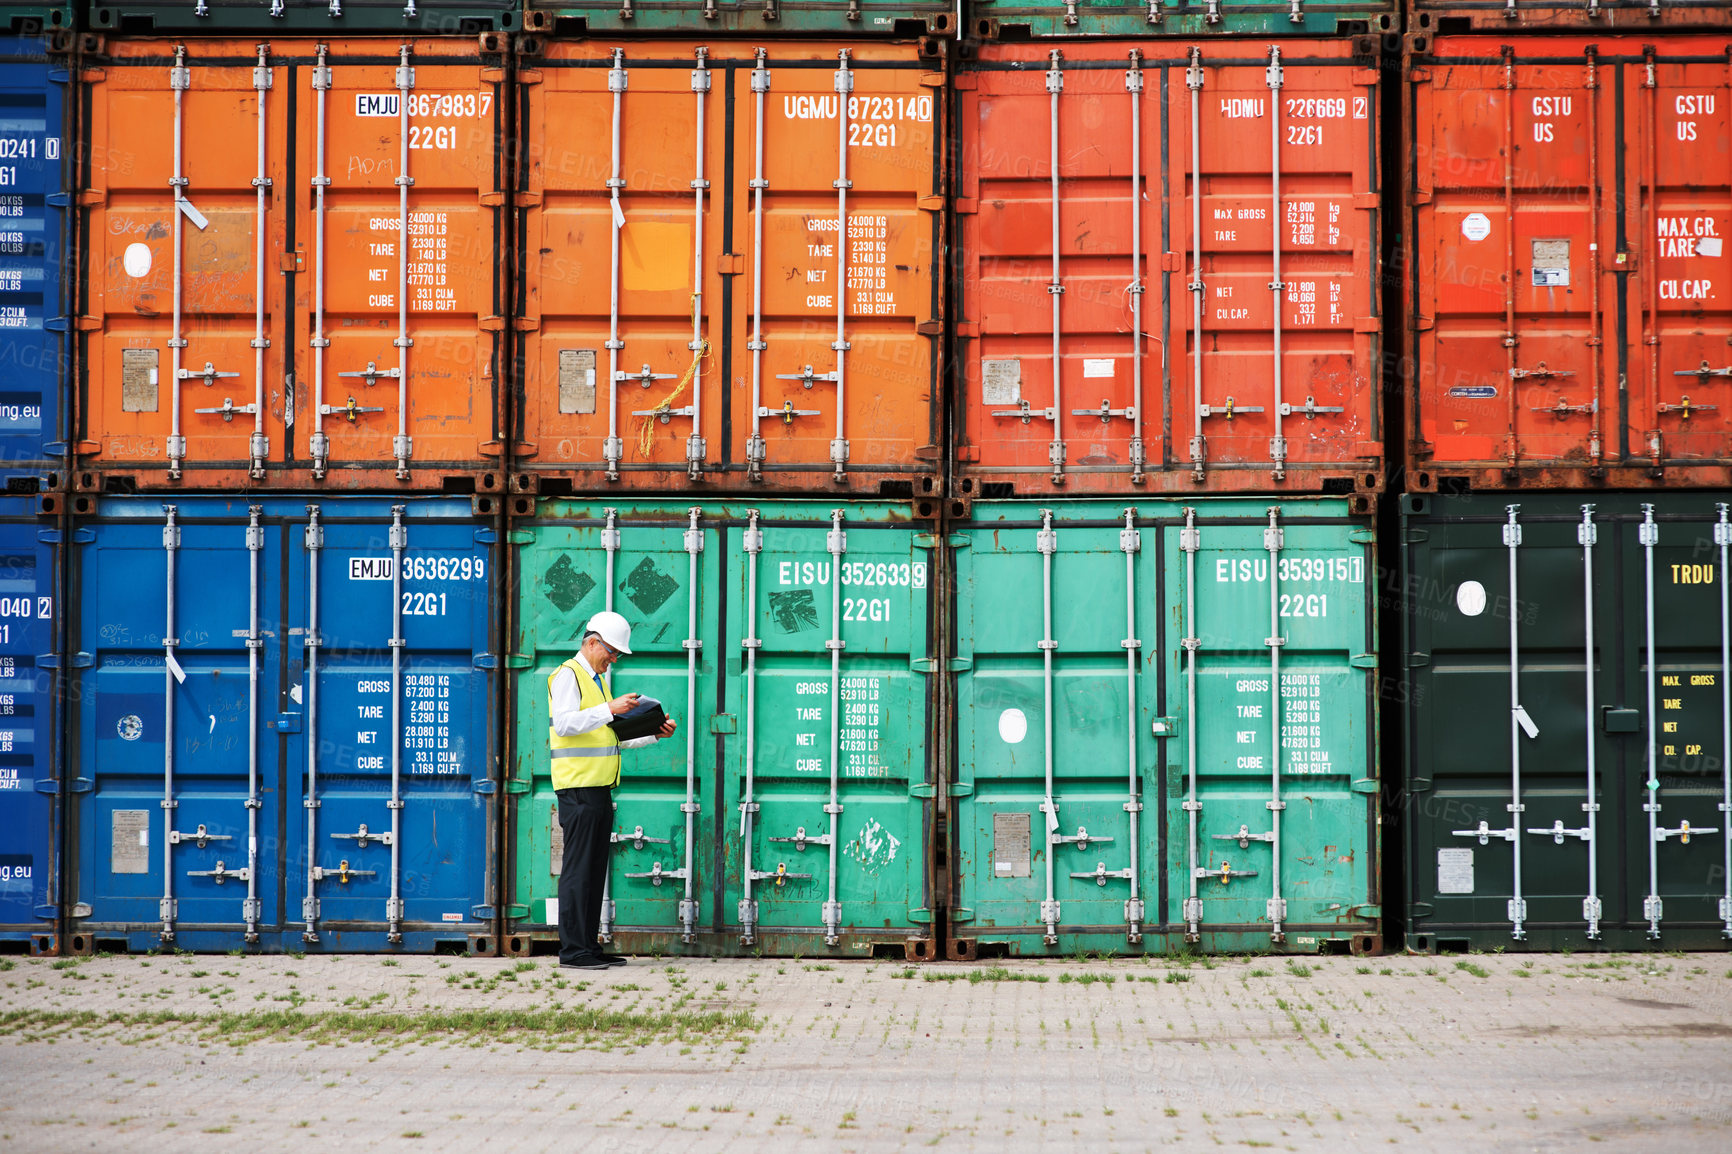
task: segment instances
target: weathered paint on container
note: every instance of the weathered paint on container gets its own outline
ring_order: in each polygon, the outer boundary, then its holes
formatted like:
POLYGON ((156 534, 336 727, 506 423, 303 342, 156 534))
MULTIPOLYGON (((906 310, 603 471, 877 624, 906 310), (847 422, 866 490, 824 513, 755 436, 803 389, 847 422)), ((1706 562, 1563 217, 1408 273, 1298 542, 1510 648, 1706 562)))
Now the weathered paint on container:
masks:
POLYGON ((1406 0, 1406 28, 1409 32, 1450 34, 1470 31, 1520 35, 1536 32, 1547 33, 1574 30, 1590 33, 1615 32, 1666 36, 1683 29, 1723 29, 1732 23, 1732 5, 1725 0, 1406 0))
POLYGON ((0 97, 7 120, 0 132, 0 478, 11 491, 60 488, 66 478, 66 383, 68 372, 67 262, 70 242, 68 154, 73 142, 67 97, 71 60, 64 53, 50 55, 50 40, 39 37, 0 37, 0 97))
POLYGON ((0 497, 0 941, 29 942, 32 953, 55 953, 58 949, 62 778, 60 752, 60 633, 62 529, 59 517, 38 517, 33 498, 0 497))
POLYGON ((851 495, 933 496, 940 467, 945 42, 895 44, 787 42, 756 51, 749 42, 531 42, 519 62, 520 180, 512 480, 514 491, 563 495, 587 489, 816 490, 851 495), (836 241, 845 214, 849 244, 836 241))
POLYGON ((506 951, 525 954, 557 936, 558 833, 547 758, 548 676, 578 647, 587 617, 608 606, 631 620, 633 654, 611 679, 615 692, 641 692, 661 700, 682 728, 670 740, 625 753, 603 937, 629 951, 933 956, 931 866, 938 727, 929 644, 936 537, 903 506, 883 504, 630 502, 617 505, 543 500, 533 519, 511 522, 516 548, 511 773, 506 951))
POLYGON ((0 0, 0 33, 8 32, 16 36, 32 37, 47 32, 72 29, 78 12, 73 4, 16 3, 9 0, 0 0))
POLYGON ((505 68, 494 36, 475 40, 117 40, 85 58, 82 115, 88 155, 80 193, 85 288, 81 311, 79 488, 101 489, 127 477, 136 487, 236 490, 290 487, 484 491, 497 484, 505 274, 498 259, 504 210, 505 68))
POLYGON ((455 498, 264 497, 100 498, 75 523, 71 563, 68 934, 74 952, 97 948, 343 952, 465 950, 493 953, 497 783, 493 586, 497 530, 455 498))
POLYGON ((1342 499, 1211 499, 1194 501, 975 503, 971 522, 954 526, 956 775, 951 787, 951 956, 1186 950, 1369 951, 1381 945, 1373 532, 1342 499))
POLYGON ((1315 0, 1258 0, 1240 4, 1227 0, 1147 0, 1143 3, 1126 3, 1121 0, 969 0, 969 16, 975 35, 982 39, 1075 38, 1099 37, 1142 38, 1188 37, 1211 40, 1227 37, 1325 37, 1392 31, 1399 25, 1399 6, 1396 2, 1320 3, 1315 0))
POLYGON ((1462 486, 1498 489, 1732 486, 1732 266, 1732 144, 1728 128, 1728 46, 1723 37, 1535 36, 1497 39, 1414 36, 1405 63, 1409 136, 1404 185, 1413 249, 1407 284, 1410 349, 1406 382, 1409 487, 1416 492, 1462 486))
POLYGON ((271 0, 270 4, 231 0, 202 0, 194 5, 167 0, 121 0, 117 3, 92 3, 88 20, 90 29, 99 33, 129 35, 181 32, 214 35, 301 33, 339 38, 355 34, 392 34, 400 36, 468 36, 489 32, 508 32, 519 27, 516 0, 271 0))
POLYGON ((706 0, 701 5, 671 0, 551 0, 526 6, 523 30, 574 38, 599 35, 756 35, 775 40, 796 37, 912 37, 930 33, 944 35, 954 33, 955 3, 927 0, 903 4, 886 4, 879 0, 706 0))
POLYGON ((1728 492, 1655 494, 1554 494, 1403 497, 1406 691, 1405 773, 1398 812, 1406 848, 1409 946, 1419 949, 1725 949, 1732 938, 1732 888, 1727 827, 1732 817, 1732 709, 1728 703, 1728 492))
POLYGON ((985 46, 956 76, 962 141, 955 209, 959 236, 955 482, 960 496, 1258 490, 1373 494, 1381 488, 1378 108, 1377 40, 1193 44, 1155 40, 985 46))

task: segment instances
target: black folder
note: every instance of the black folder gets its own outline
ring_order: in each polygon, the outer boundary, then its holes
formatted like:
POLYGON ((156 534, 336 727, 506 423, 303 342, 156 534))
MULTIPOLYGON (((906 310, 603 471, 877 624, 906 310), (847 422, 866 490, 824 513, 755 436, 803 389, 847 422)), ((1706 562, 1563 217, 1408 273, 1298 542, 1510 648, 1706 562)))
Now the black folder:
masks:
POLYGON ((656 735, 666 722, 667 716, 660 702, 654 698, 640 697, 638 703, 627 712, 616 716, 610 724, 618 739, 622 741, 656 735))

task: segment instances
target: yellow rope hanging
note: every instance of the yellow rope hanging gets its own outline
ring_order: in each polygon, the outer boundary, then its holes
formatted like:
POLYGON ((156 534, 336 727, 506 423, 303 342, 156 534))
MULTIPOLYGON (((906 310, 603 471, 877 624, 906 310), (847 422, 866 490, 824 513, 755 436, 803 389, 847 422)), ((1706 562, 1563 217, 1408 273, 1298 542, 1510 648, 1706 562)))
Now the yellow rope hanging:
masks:
MULTIPOLYGON (((702 360, 710 354, 708 340, 700 339, 698 348, 694 353, 691 363, 673 390, 652 408, 650 415, 641 418, 637 449, 640 457, 648 459, 652 451, 654 423, 661 414, 669 410, 698 373, 702 360)), ((695 329, 697 320, 698 294, 692 294, 693 320, 695 329)))

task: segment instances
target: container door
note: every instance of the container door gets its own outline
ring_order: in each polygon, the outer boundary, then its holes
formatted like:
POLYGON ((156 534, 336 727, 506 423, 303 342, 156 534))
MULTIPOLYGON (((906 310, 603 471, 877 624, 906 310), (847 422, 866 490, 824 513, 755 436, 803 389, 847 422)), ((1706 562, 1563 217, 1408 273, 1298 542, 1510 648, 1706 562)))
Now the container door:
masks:
POLYGON ((1640 508, 1622 524, 1625 643, 1623 702, 1640 713, 1640 735, 1625 742, 1627 775, 1620 793, 1626 816, 1625 899, 1617 913, 1649 943, 1686 948, 1732 936, 1732 910, 1726 872, 1731 795, 1727 792, 1728 715, 1727 698, 1727 545, 1732 539, 1724 504, 1710 515, 1708 501, 1671 498, 1640 508))
POLYGON ((426 950, 435 938, 491 931, 494 768, 490 607, 493 533, 470 520, 466 505, 450 502, 391 507, 382 502, 312 504, 287 527, 292 548, 284 616, 298 644, 289 697, 305 720, 287 747, 289 781, 306 804, 291 818, 289 859, 298 869, 287 885, 300 906, 304 942, 316 949, 370 948, 403 943, 426 950))
POLYGON ((1488 499, 1470 523, 1433 523, 1413 555, 1422 593, 1411 611, 1413 660, 1420 662, 1410 701, 1410 740, 1426 761, 1409 814, 1412 884, 1426 903, 1413 917, 1413 933, 1445 933, 1440 927, 1473 927, 1481 943, 1530 942, 1539 927, 1597 931, 1603 894, 1591 864, 1607 860, 1625 799, 1607 788, 1617 777, 1621 747, 1589 713, 1591 701, 1616 705, 1611 655, 1622 642, 1615 631, 1617 528, 1570 506, 1505 509, 1488 499), (1591 683, 1586 659, 1591 637, 1594 653, 1591 683), (1590 587, 1597 617, 1588 617, 1590 587))
POLYGON ((929 667, 930 555, 907 524, 888 523, 882 505, 829 510, 818 504, 749 513, 745 525, 728 527, 730 670, 727 713, 739 719, 739 735, 728 743, 729 804, 723 819, 742 848, 739 857, 729 853, 729 878, 739 877, 738 903, 720 912, 737 915, 741 944, 782 952, 831 946, 866 954, 872 941, 924 936, 930 919, 929 857, 932 731, 927 676, 929 667))
MULTIPOLYGON (((1089 488, 1099 488, 1108 472, 1139 480, 1146 463, 1164 461, 1159 383, 1163 357, 1142 334, 1159 321, 1161 266, 1149 267, 1148 253, 1161 243, 1159 177, 1161 70, 1141 68, 1141 52, 1119 53, 1114 69, 1036 67, 1045 54, 1012 49, 1031 66, 1011 72, 983 66, 967 74, 958 111, 970 131, 964 145, 957 219, 963 231, 964 382, 968 444, 959 459, 979 462, 981 476, 1007 481, 1019 473, 1040 487, 1061 468, 1089 488)), ((1000 50, 989 57, 996 65, 1010 52, 1000 50)))
POLYGON ((74 643, 82 665, 76 690, 76 869, 70 897, 77 907, 75 931, 127 935, 136 948, 159 942, 194 949, 230 948, 279 923, 280 867, 270 839, 257 840, 281 821, 282 799, 262 721, 277 701, 280 635, 268 586, 284 565, 281 535, 255 528, 245 503, 195 500, 179 504, 119 498, 105 500, 78 536, 74 643))
POLYGON ((312 188, 296 191, 297 270, 307 270, 297 303, 312 320, 310 348, 296 338, 297 356, 307 360, 296 422, 309 431, 296 456, 309 457, 315 479, 329 470, 358 469, 369 485, 473 468, 498 455, 500 396, 498 377, 505 269, 499 255, 502 203, 503 67, 440 42, 378 42, 376 51, 363 54, 351 40, 340 53, 294 69, 300 111, 295 128, 296 172, 312 174, 312 188))
POLYGON ((1635 456, 1678 466, 1728 462, 1732 454, 1732 247, 1732 159, 1727 142, 1727 110, 1732 101, 1732 87, 1724 60, 1686 62, 1675 48, 1671 60, 1648 51, 1647 60, 1626 66, 1628 111, 1623 141, 1641 141, 1627 161, 1638 183, 1631 201, 1634 248, 1653 254, 1641 268, 1640 330, 1631 329, 1630 445, 1635 456))
POLYGON ((139 42, 125 56, 106 59, 87 90, 89 163, 81 196, 88 282, 84 313, 101 323, 83 336, 83 452, 90 467, 166 470, 172 480, 187 470, 225 470, 230 477, 262 468, 271 451, 282 452, 280 415, 286 351, 280 335, 287 280, 272 266, 285 245, 286 97, 267 56, 224 56, 218 47, 139 42))
POLYGON ((1178 739, 1168 742, 1168 764, 1177 767, 1168 797, 1169 920, 1185 925, 1186 936, 1235 934, 1280 948, 1311 948, 1333 928, 1368 924, 1375 912, 1377 784, 1369 770, 1375 738, 1375 659, 1367 575, 1371 567, 1369 534, 1337 523, 1307 524, 1305 507, 1293 503, 1264 509, 1245 502, 1243 518, 1197 514, 1194 535, 1168 534, 1164 545, 1169 584, 1187 616, 1182 637, 1168 637, 1169 698, 1176 706, 1178 739))
POLYGON ((1117 506, 1073 504, 1035 521, 1033 509, 975 506, 978 521, 957 553, 957 648, 965 664, 956 686, 958 799, 954 813, 957 935, 1016 942, 1019 953, 1052 948, 1118 950, 1141 942, 1146 908, 1160 917, 1150 886, 1158 886, 1158 810, 1143 799, 1157 797, 1162 723, 1159 717, 1160 529, 1138 529, 1117 506))
POLYGON ((1382 449, 1375 385, 1379 326, 1375 293, 1377 72, 1344 57, 1321 67, 1271 47, 1263 65, 1213 64, 1209 51, 1169 74, 1171 141, 1167 148, 1172 241, 1183 257, 1190 291, 1182 300, 1175 284, 1170 314, 1174 447, 1195 474, 1217 468, 1252 470, 1259 485, 1284 479, 1290 467, 1373 466, 1382 449))
POLYGON ((601 931, 604 942, 622 938, 632 949, 692 940, 715 925, 712 872, 715 867, 714 753, 707 719, 715 712, 721 538, 718 528, 679 505, 608 508, 556 505, 518 536, 529 535, 517 554, 517 599, 514 643, 520 664, 515 693, 514 788, 520 791, 515 804, 513 906, 531 932, 553 933, 558 921, 557 886, 564 846, 547 755, 549 678, 581 646, 584 624, 604 608, 623 614, 632 625, 632 655, 622 660, 608 680, 615 695, 633 692, 657 699, 682 728, 672 739, 624 752, 620 784, 614 792, 613 850, 601 931))
POLYGON ((33 516, 34 498, 13 498, 0 502, 0 606, 0 829, 5 831, 0 844, 0 940, 43 939, 52 949, 58 915, 61 793, 56 657, 60 650, 59 626, 60 534, 49 521, 33 516))
POLYGON ((0 387, 0 480, 33 488, 66 467, 63 389, 68 362, 66 343, 66 263, 70 238, 64 197, 68 182, 61 156, 67 133, 64 60, 51 70, 45 39, 0 38, 0 98, 6 109, 7 125, 0 150, 0 364, 6 365, 6 383, 0 387))
POLYGON ((523 89, 527 185, 522 216, 523 312, 539 322, 525 332, 518 435, 530 467, 587 470, 624 476, 670 470, 697 475, 725 458, 719 309, 727 263, 723 217, 732 69, 711 69, 705 51, 649 46, 612 54, 590 46, 561 44, 555 57, 534 62, 539 83, 523 89))

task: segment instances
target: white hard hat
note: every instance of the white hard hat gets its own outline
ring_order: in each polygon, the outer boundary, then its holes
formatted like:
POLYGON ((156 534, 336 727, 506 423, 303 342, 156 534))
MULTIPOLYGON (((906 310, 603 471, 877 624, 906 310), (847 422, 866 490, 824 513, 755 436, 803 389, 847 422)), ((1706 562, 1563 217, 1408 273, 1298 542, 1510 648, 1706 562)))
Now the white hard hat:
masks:
POLYGON ((585 625, 585 633, 595 633, 608 646, 622 654, 629 655, 633 652, 630 648, 631 627, 623 615, 610 611, 601 611, 594 614, 585 625))

